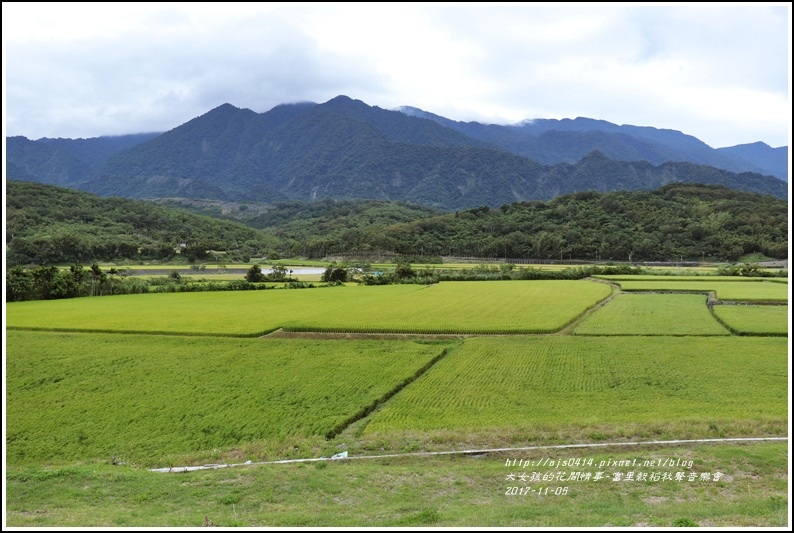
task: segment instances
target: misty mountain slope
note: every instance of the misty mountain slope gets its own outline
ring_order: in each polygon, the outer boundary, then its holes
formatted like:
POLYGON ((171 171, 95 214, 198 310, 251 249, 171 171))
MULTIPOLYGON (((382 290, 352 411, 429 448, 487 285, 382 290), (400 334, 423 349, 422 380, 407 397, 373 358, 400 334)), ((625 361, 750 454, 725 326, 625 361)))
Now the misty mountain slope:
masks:
POLYGON ((13 164, 17 170, 23 172, 38 182, 55 185, 68 186, 86 178, 91 172, 91 166, 63 148, 17 136, 6 138, 6 160, 9 165, 13 164))
POLYGON ((757 143, 744 144, 731 147, 719 148, 718 151, 751 162, 758 166, 761 173, 773 175, 785 180, 787 180, 788 172, 788 147, 785 146, 774 148, 762 142, 755 142, 757 143))
POLYGON ((19 136, 6 138, 6 156, 8 161, 27 174, 35 181, 52 184, 68 186, 90 179, 96 167, 102 164, 112 156, 132 146, 143 143, 160 135, 158 132, 137 134, 80 139, 44 138, 35 141, 19 136))
POLYGON ((409 115, 432 120, 444 126, 523 156, 551 165, 562 162, 573 163, 595 149, 614 159, 627 161, 644 160, 656 164, 667 162, 688 162, 712 166, 734 172, 755 172, 773 175, 786 181, 788 173, 787 165, 770 164, 769 159, 777 157, 763 151, 737 150, 730 148, 714 149, 693 136, 674 130, 644 126, 618 125, 606 121, 580 117, 573 119, 543 119, 527 120, 517 125, 498 125, 455 121, 409 106, 403 106, 398 110, 409 115))
POLYGON ((161 135, 116 153, 96 168, 88 169, 66 151, 54 152, 63 162, 60 174, 53 172, 53 150, 22 138, 13 141, 30 152, 30 159, 51 157, 49 162, 23 167, 11 156, 8 161, 40 181, 55 180, 100 195, 139 198, 175 197, 262 202, 332 198, 406 201, 444 209, 459 209, 532 200, 545 200, 560 194, 589 190, 603 191, 652 189, 676 181, 710 183, 786 198, 788 186, 778 178, 751 173, 739 174, 696 163, 653 163, 680 149, 648 141, 653 132, 680 140, 679 146, 702 146, 702 142, 678 132, 640 128, 646 139, 623 133, 632 130, 605 123, 605 128, 618 131, 579 131, 603 122, 581 119, 570 121, 544 121, 541 125, 501 126, 456 123, 469 134, 444 126, 453 122, 442 117, 410 116, 402 112, 384 110, 341 95, 323 104, 306 103, 278 106, 262 114, 226 103, 161 135), (520 148, 543 154, 540 161, 513 153, 520 148), (549 129, 560 122, 571 131, 549 129), (562 159, 565 163, 543 164, 544 160, 562 159), (612 155, 597 148, 607 145, 612 155), (87 172, 90 179, 77 180, 87 172))

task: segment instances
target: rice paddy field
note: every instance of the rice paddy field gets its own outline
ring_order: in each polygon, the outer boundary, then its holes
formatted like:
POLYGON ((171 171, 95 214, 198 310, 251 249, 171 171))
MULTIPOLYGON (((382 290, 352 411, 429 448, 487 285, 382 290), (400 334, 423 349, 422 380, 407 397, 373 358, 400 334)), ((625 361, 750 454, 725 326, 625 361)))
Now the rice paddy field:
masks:
POLYGON ((577 335, 659 335, 663 336, 694 335, 727 335, 731 333, 713 317, 706 306, 706 296, 694 294, 642 294, 620 293, 613 298, 597 312, 591 315, 578 326, 573 333, 577 335))
POLYGON ((788 283, 788 279, 779 277, 755 277, 704 275, 677 275, 673 276, 655 275, 595 275, 594 278, 616 281, 657 281, 655 282, 667 281, 682 282, 687 281, 710 282, 714 281, 725 282, 751 283, 755 282, 788 283))
POLYGON ((776 335, 787 336, 789 332, 789 310, 787 306, 741 305, 718 305, 713 308, 714 315, 733 332, 743 335, 776 335))
POLYGON ((132 462, 163 464, 171 454, 184 454, 266 440, 283 441, 289 437, 323 437, 373 406, 443 353, 445 345, 395 341, 314 341, 298 339, 240 339, 135 335, 8 331, 7 351, 26 356, 7 359, 7 458, 10 463, 52 462, 121 456, 132 462))
POLYGON ((611 438, 616 438, 621 424, 644 424, 652 426, 661 422, 687 424, 721 424, 727 420, 750 423, 761 421, 776 422, 783 431, 787 417, 787 367, 786 340, 781 338, 670 337, 648 340, 643 337, 623 337, 607 339, 588 337, 545 336, 539 337, 476 338, 467 340, 463 346, 437 364, 433 371, 407 388, 379 411, 366 427, 365 434, 389 433, 396 430, 417 432, 460 428, 501 433, 520 431, 538 436, 543 432, 556 432, 573 427, 613 426, 611 438))
MULTIPOLYGON (((298 290, 147 294, 6 304, 6 525, 11 527, 382 526, 514 527, 705 526, 730 527, 787 526, 789 519, 787 442, 722 443, 492 452, 434 457, 403 455, 417 452, 748 437, 788 437, 788 305, 716 305, 709 312, 705 292, 716 291, 720 299, 787 302, 787 283, 743 280, 616 280, 625 289, 663 292, 650 294, 621 293, 605 282, 582 281, 445 282, 436 285, 346 286, 298 290), (684 474, 724 474, 720 482, 620 481, 557 483, 509 480, 504 463, 512 458, 580 460, 692 459, 684 474), (174 474, 148 472, 147 467, 329 457, 344 450, 352 459, 290 464, 274 464, 174 474), (512 488, 545 488, 546 494, 509 495, 512 488), (393 458, 354 460, 361 456, 402 454, 393 458), (692 290, 701 294, 664 294, 692 290)), ((596 473, 596 466, 577 466, 564 470, 596 473)))
POLYGON ((431 286, 409 285, 331 287, 312 289, 126 295, 103 298, 80 298, 67 300, 16 302, 7 304, 7 327, 82 331, 257 336, 281 328, 294 331, 433 333, 547 333, 561 329, 611 293, 609 285, 585 281, 498 281, 494 282, 447 282, 431 286))
POLYGON ((737 301, 767 301, 784 302, 788 300, 788 283, 768 281, 746 282, 722 281, 691 281, 659 280, 627 281, 616 281, 623 291, 661 291, 684 292, 700 292, 704 293, 715 290, 718 300, 737 301))

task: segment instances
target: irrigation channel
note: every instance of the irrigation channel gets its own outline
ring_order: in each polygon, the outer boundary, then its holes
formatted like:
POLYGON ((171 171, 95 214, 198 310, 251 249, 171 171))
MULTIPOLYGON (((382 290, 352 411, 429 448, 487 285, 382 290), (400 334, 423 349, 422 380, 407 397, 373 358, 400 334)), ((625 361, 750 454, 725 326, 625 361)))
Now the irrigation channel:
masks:
POLYGON ((555 449, 598 448, 621 446, 663 445, 678 444, 705 443, 748 442, 777 441, 787 441, 789 437, 751 437, 749 438, 726 438, 682 440, 600 443, 532 446, 526 447, 496 448, 432 452, 415 452, 395 454, 348 456, 345 452, 329 457, 293 459, 259 462, 246 461, 245 463, 207 464, 199 466, 189 466, 158 468, 148 469, 153 472, 168 473, 174 473, 216 469, 244 466, 254 466, 343 460, 364 459, 373 459, 451 455, 457 454, 477 456, 492 453, 555 449))

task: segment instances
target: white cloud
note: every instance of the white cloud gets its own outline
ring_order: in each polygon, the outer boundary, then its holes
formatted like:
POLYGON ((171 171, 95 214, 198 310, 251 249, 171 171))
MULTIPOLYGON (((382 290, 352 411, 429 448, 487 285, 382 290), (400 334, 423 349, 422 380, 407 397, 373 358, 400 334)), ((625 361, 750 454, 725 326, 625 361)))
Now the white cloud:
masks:
POLYGON ((263 112, 284 101, 325 101, 341 93, 387 109, 407 104, 459 120, 515 122, 525 118, 559 118, 585 116, 616 122, 679 129, 716 147, 760 140, 776 146, 790 142, 790 5, 678 4, 644 5, 602 4, 308 4, 250 3, 45 4, 4 3, 4 51, 6 55, 6 125, 8 135, 75 137, 170 129, 225 102, 263 112))

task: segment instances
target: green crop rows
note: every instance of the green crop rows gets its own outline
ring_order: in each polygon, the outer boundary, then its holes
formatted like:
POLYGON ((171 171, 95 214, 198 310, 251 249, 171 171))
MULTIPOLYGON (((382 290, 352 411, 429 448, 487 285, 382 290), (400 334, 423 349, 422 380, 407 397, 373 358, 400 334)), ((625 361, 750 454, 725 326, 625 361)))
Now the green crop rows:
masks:
POLYGON ((740 334, 757 335, 787 335, 789 328, 788 306, 770 305, 716 305, 713 310, 716 316, 732 330, 740 334))
POLYGON ((594 278, 610 280, 611 281, 650 281, 659 282, 663 281, 682 282, 687 281, 710 282, 718 281, 723 282, 739 282, 743 283, 768 282, 788 284, 787 278, 769 277, 720 276, 710 275, 703 275, 677 275, 673 276, 655 275, 593 275, 594 278))
POLYGON ((661 337, 650 339, 639 337, 617 337, 613 338, 548 336, 536 337, 476 338, 467 340, 463 346, 438 363, 433 370, 409 386, 377 413, 365 431, 370 434, 387 434, 394 431, 487 430, 497 434, 517 428, 562 428, 574 425, 586 426, 624 423, 699 422, 776 420, 784 425, 787 418, 787 342, 782 338, 732 337, 661 337))
POLYGON ((729 331, 711 316, 707 308, 705 295, 687 294, 640 294, 620 293, 604 306, 585 320, 576 329, 574 333, 578 335, 729 335, 729 331))
POLYGON ((382 332, 422 333, 544 333, 559 330, 608 295, 611 289, 606 284, 584 281, 499 281, 495 282, 446 282, 431 286, 405 285, 366 287, 336 287, 307 290, 274 290, 227 293, 220 292, 130 295, 109 297, 11 303, 6 306, 8 327, 84 331, 201 334, 255 336, 281 328, 293 331, 382 332))
POLYGON ((7 335, 7 456, 10 463, 66 461, 100 457, 108 459, 114 454, 133 460, 163 462, 166 455, 233 446, 257 440, 326 435, 388 394, 442 353, 444 346, 406 341, 315 341, 295 339, 239 339, 103 334, 9 331, 7 335))
POLYGON ((788 284, 772 282, 747 282, 743 283, 730 281, 677 281, 668 280, 664 281, 616 281, 623 291, 665 291, 704 292, 715 291, 719 300, 755 301, 788 301, 788 284))
MULTIPOLYGON (((728 444, 709 464, 734 478, 707 495, 694 485, 604 482, 556 500, 506 500, 503 458, 475 484, 460 473, 492 463, 495 458, 449 457, 450 468, 426 472, 427 464, 412 456, 395 459, 404 471, 383 475, 393 459, 271 466, 185 474, 156 474, 140 468, 326 456, 349 449, 351 456, 433 450, 524 447, 533 445, 730 437, 786 436, 788 424, 788 306, 717 305, 709 312, 705 292, 717 291, 719 298, 786 301, 787 283, 746 280, 671 280, 618 280, 624 288, 660 294, 619 293, 599 308, 613 290, 608 284, 579 281, 446 282, 435 285, 347 286, 300 290, 134 295, 6 304, 6 450, 9 516, 14 525, 197 525, 210 517, 218 525, 484 525, 572 525, 571 516, 581 525, 666 525, 690 516, 702 525, 779 525, 785 523, 784 458, 756 455, 766 444, 747 446, 747 455, 728 444), (484 334, 468 338, 364 336, 356 332, 484 334), (292 338, 250 338, 279 328, 293 331, 292 338), (482 490, 499 496, 488 500, 491 523, 481 517, 482 490), (128 463, 126 469, 107 464, 113 455, 128 463), (548 506, 556 501, 559 517, 549 519, 548 506), (469 487, 464 504, 459 502, 462 487, 469 487), (657 499, 670 498, 663 513, 657 499), (680 498, 692 502, 684 513, 680 498), (329 486, 327 473, 339 476, 329 486), (748 457, 759 466, 750 472, 748 457)), ((679 452, 700 461, 707 453, 682 444, 679 452)), ((558 457, 585 457, 596 452, 565 450, 558 457)))

